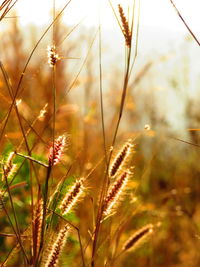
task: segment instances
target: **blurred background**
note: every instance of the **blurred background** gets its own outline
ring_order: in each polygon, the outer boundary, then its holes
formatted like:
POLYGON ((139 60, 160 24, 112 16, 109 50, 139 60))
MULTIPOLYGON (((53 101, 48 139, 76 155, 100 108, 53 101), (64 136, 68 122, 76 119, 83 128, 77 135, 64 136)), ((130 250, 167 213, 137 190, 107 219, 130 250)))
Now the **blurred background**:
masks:
MULTIPOLYGON (((135 138, 135 153, 133 158, 134 172, 134 179, 121 207, 122 212, 117 217, 114 227, 118 227, 117 222, 124 220, 125 215, 129 216, 122 227, 126 230, 122 237, 123 241, 135 230, 151 222, 160 225, 155 234, 145 245, 133 252, 121 257, 115 266, 155 267, 159 266, 182 267, 196 267, 200 265, 200 168, 199 164, 200 152, 200 116, 199 112, 200 98, 200 70, 199 65, 200 49, 187 30, 169 1, 145 0, 140 2, 140 14, 137 0, 139 24, 138 47, 136 61, 133 67, 129 83, 125 107, 117 138, 116 150, 129 138, 135 138)), ((89 0, 85 1, 72 0, 60 18, 54 25, 54 38, 57 52, 61 58, 56 67, 57 110, 56 115, 56 137, 66 132, 70 137, 70 145, 63 158, 64 165, 54 169, 55 185, 70 167, 70 175, 86 175, 98 164, 104 153, 103 144, 100 107, 99 48, 99 22, 101 26, 102 80, 106 143, 108 150, 111 145, 120 105, 125 65, 124 39, 109 2, 89 0)), ((32 50, 53 19, 52 1, 18 0, 14 7, 0 22, 0 60, 2 65, 0 75, 0 117, 2 129, 12 101, 5 81, 4 68, 9 76, 9 80, 14 94, 24 67, 32 50)), ((47 62, 47 46, 52 44, 52 27, 38 45, 29 63, 17 96, 18 109, 22 117, 22 123, 26 132, 31 127, 28 139, 33 155, 41 160, 46 161, 52 128, 52 74, 47 62), (47 103, 45 116, 34 121, 47 103)), ((97 199, 96 193, 101 184, 102 168, 101 163, 93 172, 88 182, 88 194, 76 210, 76 220, 86 244, 88 229, 92 230, 92 215, 88 213, 92 205, 90 199, 97 199), (81 218, 85 223, 81 225, 81 218)), ((13 190, 17 211, 21 213, 20 220, 21 229, 25 229, 31 220, 29 212, 30 198, 30 175, 28 163, 24 163, 13 184, 27 181, 27 186, 13 190)), ((20 152, 26 154, 26 150, 16 113, 13 109, 2 137, 0 145, 2 161, 9 152, 19 148, 20 152)), ((200 4, 198 0, 176 0, 177 7, 197 37, 200 38, 199 13, 200 4)), ((0 258, 2 262, 15 243, 14 238, 0 236, 0 258)), ((8 233, 12 231, 4 212, 0 212, 0 232, 8 233)), ((65 260, 66 266, 79 266, 79 261, 75 259, 77 248, 65 260)), ((117 4, 121 4, 126 12, 130 1, 113 1, 113 6, 117 13, 117 4)), ((57 15, 67 1, 58 0, 54 9, 57 15)), ((38 179, 42 182, 43 172, 39 167, 36 171, 38 179)), ((16 158, 16 164, 22 164, 22 159, 16 158)), ((73 248, 73 239, 70 244, 73 248)))

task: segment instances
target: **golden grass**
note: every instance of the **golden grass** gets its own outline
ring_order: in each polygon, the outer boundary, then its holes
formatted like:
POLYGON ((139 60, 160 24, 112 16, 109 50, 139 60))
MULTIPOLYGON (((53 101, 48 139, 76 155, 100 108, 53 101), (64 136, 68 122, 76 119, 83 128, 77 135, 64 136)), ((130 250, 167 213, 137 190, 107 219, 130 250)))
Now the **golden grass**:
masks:
MULTIPOLYGON (((73 74, 69 71, 71 62, 63 60, 71 58, 71 53, 79 53, 74 48, 82 45, 83 35, 76 41, 62 45, 67 29, 61 24, 59 19, 68 5, 68 2, 59 13, 54 12, 54 18, 28 53, 22 46, 27 43, 16 20, 13 23, 4 50, 6 56, 11 51, 12 58, 2 57, 0 62, 1 120, 0 146, 2 155, 1 162, 0 207, 0 246, 4 255, 0 256, 1 266, 30 266, 34 267, 45 266, 74 266, 109 267, 134 266, 141 267, 156 266, 157 262, 162 262, 162 266, 174 266, 173 255, 179 255, 177 266, 190 267, 189 262, 193 259, 194 267, 198 266, 200 256, 195 258, 199 242, 194 236, 198 234, 199 206, 198 201, 199 187, 197 180, 199 170, 191 159, 192 171, 185 165, 177 168, 176 159, 162 171, 166 163, 161 160, 164 154, 159 156, 160 151, 165 151, 166 142, 162 148, 159 139, 148 158, 145 153, 148 146, 142 132, 133 133, 132 128, 128 131, 119 128, 122 124, 122 116, 132 125, 137 121, 132 119, 136 99, 129 103, 133 97, 130 86, 130 80, 137 53, 138 23, 135 17, 126 16, 121 4, 114 11, 119 13, 120 25, 125 41, 125 63, 122 84, 114 76, 113 80, 122 85, 119 91, 112 91, 110 99, 111 105, 105 103, 110 92, 103 94, 104 74, 101 63, 101 37, 99 41, 98 53, 92 57, 92 49, 97 33, 90 39, 87 53, 79 69, 75 65, 73 74), (92 60, 99 60, 99 85, 93 70, 92 60), (157 229, 156 238, 152 238, 156 223, 162 219, 163 229, 157 229), (46 59, 46 36, 56 45, 48 46, 46 59), (188 196, 192 189, 195 193, 195 205, 190 203, 194 200, 188 196), (181 241, 187 241, 192 251, 187 260, 187 244, 181 241), (193 174, 196 182, 182 178, 193 174), (173 182, 168 178, 176 170, 173 182), (95 89, 100 86, 100 98, 95 89), (140 144, 145 144, 145 152, 141 149, 140 144), (118 151, 116 145, 124 143, 118 151), (53 37, 48 31, 53 28, 53 37), (79 103, 84 98, 84 107, 79 103), (80 75, 83 68, 85 77, 80 75), (66 58, 58 55, 66 53, 66 58), (133 165, 135 169, 134 176, 132 173, 133 165), (179 253, 181 244, 184 249, 179 253), (134 36, 136 43, 131 43, 134 36), (172 257, 168 263, 168 255, 172 257), (145 246, 143 241, 148 241, 145 246), (66 94, 72 91, 72 95, 66 94)), ((0 6, 0 23, 12 7, 13 1, 4 1, 0 6)), ((134 86, 139 84, 152 64, 148 64, 133 82, 134 86)), ((149 131, 151 127, 147 123, 144 128, 149 131)), ((152 115, 152 122, 155 114, 151 109, 152 115)), ((197 151, 194 158, 199 159, 197 151)))

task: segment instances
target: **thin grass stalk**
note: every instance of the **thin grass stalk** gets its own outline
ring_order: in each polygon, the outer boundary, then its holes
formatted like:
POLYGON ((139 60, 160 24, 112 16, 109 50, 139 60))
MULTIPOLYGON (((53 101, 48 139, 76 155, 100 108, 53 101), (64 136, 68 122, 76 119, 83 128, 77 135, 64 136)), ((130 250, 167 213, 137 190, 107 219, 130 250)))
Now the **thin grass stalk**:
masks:
MULTIPOLYGON (((43 213, 42 224, 41 239, 41 243, 40 247, 39 256, 43 248, 45 231, 45 224, 47 208, 48 194, 48 185, 51 174, 52 168, 53 165, 52 165, 49 160, 49 165, 47 169, 47 173, 45 181, 44 193, 43 202, 43 213)), ((56 92, 55 77, 56 67, 54 64, 52 72, 52 85, 53 105, 53 123, 52 132, 53 152, 53 159, 52 159, 54 162, 55 140, 55 130, 56 104, 56 92)), ((55 42, 54 38, 55 34, 55 25, 54 27, 55 22, 58 17, 59 16, 55 17, 55 0, 53 0, 53 20, 50 26, 53 26, 53 45, 55 45, 54 42, 55 42)), ((61 14, 60 15, 62 14, 61 12, 57 15, 61 14)), ((70 2, 69 0, 68 4, 70 2)), ((49 29, 51 28, 49 27, 48 27, 49 29)))
POLYGON ((46 168, 48 168, 48 165, 31 157, 26 155, 20 154, 22 153, 15 152, 15 154, 26 159, 31 160, 29 161, 34 162, 46 168))
POLYGON ((5 129, 9 118, 12 110, 15 104, 18 93, 25 74, 30 61, 34 53, 42 40, 47 33, 54 24, 60 17, 64 11, 70 3, 73 0, 69 0, 64 6, 58 14, 55 19, 46 29, 42 35, 37 42, 30 54, 28 58, 22 71, 22 73, 19 79, 19 81, 16 88, 15 94, 14 94, 12 103, 9 109, 8 113, 1 131, 0 138, 0 143, 4 134, 5 129))
MULTIPOLYGON (((18 108, 16 104, 16 102, 14 107, 17 117, 19 123, 23 138, 25 142, 26 148, 28 152, 28 155, 31 156, 31 152, 28 144, 27 137, 24 130, 22 123, 20 114, 19 113, 18 108)), ((15 103, 13 89, 9 81, 9 77, 5 69, 4 68, 3 64, 1 62, 0 67, 1 68, 4 78, 4 79, 6 83, 10 96, 13 101, 12 103, 15 103)), ((35 170, 32 162, 30 162, 30 181, 31 199, 31 206, 32 214, 31 212, 32 218, 32 222, 33 220, 33 204, 34 206, 33 199, 33 189, 32 172, 32 167, 35 170)))
MULTIPOLYGON (((100 206, 97 217, 97 221, 94 236, 93 247, 92 252, 92 256, 91 267, 94 267, 94 260, 96 249, 97 241, 100 228, 101 221, 103 213, 103 200, 105 197, 106 193, 108 189, 109 180, 108 175, 108 171, 112 155, 113 151, 112 149, 111 151, 108 160, 108 165, 105 176, 104 181, 104 185, 106 186, 103 186, 100 198, 100 206)), ((112 143, 112 147, 114 147, 118 130, 121 119, 121 118, 123 111, 126 93, 128 82, 128 78, 130 63, 131 49, 129 49, 129 54, 127 68, 124 81, 123 90, 121 101, 120 110, 116 128, 115 131, 112 143)))
MULTIPOLYGON (((31 130, 39 137, 40 137, 38 133, 37 133, 33 127, 40 118, 43 117, 42 113, 44 114, 46 111, 47 104, 45 104, 45 106, 41 109, 39 114, 34 120, 31 124, 23 117, 23 120, 28 124, 29 128, 26 132, 26 136, 27 138, 31 130)), ((17 148, 17 150, 18 152, 21 148, 23 144, 24 140, 23 138, 17 148)))
POLYGON ((96 38, 99 30, 98 28, 94 35, 94 38, 93 38, 88 50, 84 60, 78 72, 73 80, 69 86, 66 90, 66 94, 68 94, 75 84, 85 64, 89 56, 93 45, 95 40, 96 40, 96 38))
POLYGON ((180 18, 190 33, 198 45, 200 46, 200 42, 195 35, 191 29, 188 25, 178 9, 175 4, 173 0, 170 0, 170 1, 177 13, 180 18))
POLYGON ((2 4, 0 6, 0 11, 8 4, 9 4, 10 1, 13 1, 11 0, 4 0, 2 4))
MULTIPOLYGON (((35 160, 36 159, 31 158, 28 156, 23 155, 18 153, 15 154, 18 154, 19 156, 23 156, 21 157, 25 158, 21 165, 18 167, 17 171, 9 183, 9 186, 11 186, 13 182, 15 179, 15 178, 25 162, 26 158, 32 160, 32 161, 42 165, 44 167, 48 168, 48 165, 44 165, 44 164, 40 162, 35 160)), ((38 142, 38 141, 37 139, 31 148, 31 153, 33 149, 34 149, 38 142)), ((41 135, 42 135, 48 125, 48 121, 47 124, 45 128, 44 127, 43 131, 41 135)), ((2 196, 4 196, 4 195, 7 191, 7 189, 4 190, 6 191, 4 191, 2 196)), ((37 180, 38 182, 38 179, 37 180)), ((39 186, 39 183, 38 184, 39 186)))
MULTIPOLYGON (((13 225, 9 215, 7 212, 6 207, 5 209, 4 203, 2 203, 3 209, 6 214, 6 215, 13 230, 13 232, 14 232, 17 239, 20 245, 21 248, 21 244, 17 233, 13 225)), ((1 267, 5 266, 5 265, 9 259, 10 255, 12 255, 13 251, 15 248, 14 246, 9 252, 5 259, 1 264, 1 267)), ((26 262, 24 258, 23 258, 25 266, 26 266, 26 265, 28 261, 28 259, 25 253, 25 258, 26 256, 27 260, 26 262)), ((23 246, 22 247, 22 251, 24 251, 23 246)))
POLYGON ((48 196, 48 185, 51 173, 52 167, 53 166, 49 164, 48 169, 47 167, 47 172, 45 181, 43 197, 43 214, 42 223, 41 238, 40 247, 38 255, 38 261, 40 261, 41 256, 43 248, 44 243, 44 239, 46 223, 47 206, 48 196))
MULTIPOLYGON (((61 185, 60 189, 61 187, 61 191, 66 178, 68 175, 72 167, 72 165, 71 165, 68 170, 66 174, 59 183, 56 188, 54 192, 50 199, 50 202, 52 197, 53 200, 53 197, 58 190, 59 186, 61 185)), ((58 194, 55 202, 55 203, 53 207, 52 213, 49 225, 50 228, 51 226, 51 225, 53 221, 54 213, 56 209, 57 205, 57 202, 59 198, 59 196, 58 194)))
MULTIPOLYGON (((102 75, 102 43, 101 45, 102 39, 101 32, 101 28, 100 13, 99 16, 99 83, 100 101, 101 119, 102 132, 103 136, 103 144, 105 159, 106 165, 108 165, 107 153, 106 148, 106 142, 105 127, 104 112, 103 95, 102 75)), ((100 1, 99 3, 99 11, 100 9, 100 1)))
MULTIPOLYGON (((137 21, 136 26, 137 24, 136 31, 136 38, 135 49, 133 59, 133 61, 130 69, 129 76, 131 75, 132 71, 133 68, 137 57, 138 51, 138 45, 139 31, 140 19, 139 21, 140 15, 140 0, 138 0, 138 12, 137 21)), ((132 34, 133 32, 133 24, 132 22, 131 28, 132 34)))
POLYGON ((7 4, 7 5, 3 13, 0 18, 0 22, 13 7, 17 2, 19 0, 16 0, 10 7, 10 5, 12 2, 12 0, 10 0, 6 2, 6 1, 3 2, 1 8, 0 6, 0 11, 4 8, 6 4, 7 4))
POLYGON ((24 259, 27 264, 28 264, 29 261, 27 257, 26 253, 22 244, 21 236, 16 214, 12 198, 8 182, 7 176, 5 176, 5 172, 3 168, 6 184, 7 189, 9 197, 9 198, 11 205, 13 214, 16 227, 16 231, 13 225, 9 215, 8 214, 3 202, 2 203, 2 204, 4 208, 4 210, 7 216, 12 228, 15 233, 21 248, 24 255, 25 259, 24 259))
MULTIPOLYGON (((108 172, 111 159, 113 151, 113 149, 112 149, 109 156, 108 160, 108 164, 105 176, 103 180, 104 185, 101 192, 99 206, 97 215, 96 224, 94 235, 92 251, 91 267, 95 267, 95 257, 97 242, 100 229, 101 222, 103 214, 103 203, 108 189, 109 181, 108 172)), ((127 65, 124 79, 123 88, 122 92, 120 108, 118 119, 113 138, 112 144, 112 148, 114 147, 121 119, 124 107, 129 78, 130 65, 132 49, 132 43, 128 49, 127 65)), ((135 1, 134 3, 133 7, 134 9, 135 1)), ((131 19, 134 20, 134 17, 131 19)), ((133 22, 132 20, 132 24, 133 26, 133 22)))
MULTIPOLYGON (((26 136, 21 120, 21 118, 18 109, 17 105, 15 105, 15 110, 19 123, 22 134, 26 145, 27 150, 29 155, 31 155, 31 151, 30 151, 26 136)), ((6 83, 11 99, 13 99, 14 98, 13 89, 11 85, 10 84, 8 75, 5 69, 4 68, 3 64, 1 62, 0 66, 6 83)), ((32 222, 33 220, 33 188, 32 183, 33 185, 32 178, 32 173, 31 168, 33 168, 33 165, 31 161, 30 163, 30 182, 31 196, 31 200, 32 218, 32 222)), ((16 221, 16 225, 17 227, 17 223, 16 221)), ((16 218, 15 214, 14 215, 16 218)), ((8 181, 7 182, 8 184, 8 181)), ((9 190, 8 191, 9 193, 9 190)))
MULTIPOLYGON (((48 191, 49 191, 48 187, 49 181, 51 174, 53 164, 49 161, 49 165, 47 169, 47 173, 45 181, 44 191, 43 204, 43 216, 42 225, 41 238, 41 242, 40 251, 39 253, 40 255, 43 248, 45 231, 45 224, 47 207, 48 195, 48 191)), ((52 159, 54 162, 54 158, 55 152, 54 154, 55 148, 55 133, 56 107, 56 96, 55 77, 55 66, 53 66, 52 77, 52 84, 53 102, 53 127, 52 131, 53 147, 53 159, 52 159)))

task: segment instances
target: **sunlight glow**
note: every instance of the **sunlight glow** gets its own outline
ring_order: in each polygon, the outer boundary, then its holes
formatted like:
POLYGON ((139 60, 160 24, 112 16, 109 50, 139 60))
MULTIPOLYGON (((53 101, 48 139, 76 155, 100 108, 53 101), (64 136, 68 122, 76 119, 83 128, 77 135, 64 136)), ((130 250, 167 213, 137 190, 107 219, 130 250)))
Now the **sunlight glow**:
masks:
MULTIPOLYGON (((72 0, 63 15, 63 21, 68 24, 76 24, 83 19, 84 19, 82 23, 87 26, 97 26, 99 22, 99 15, 101 12, 101 22, 104 27, 111 29, 116 26, 113 26, 116 22, 108 1, 109 0, 86 0, 82 1, 78 0, 72 0)), ((185 28, 178 17, 169 0, 164 1, 156 0, 140 0, 141 4, 141 10, 140 25, 143 26, 143 25, 162 29, 185 31, 185 28)), ((21 24, 24 25, 31 23, 39 25, 49 24, 52 20, 52 11, 53 1, 45 0, 20 0, 17 4, 17 10, 19 14, 21 24)), ((174 2, 177 6, 192 29, 198 32, 199 20, 200 0, 174 0, 174 2)), ((117 9, 117 5, 120 4, 126 9, 128 3, 134 3, 130 0, 111 0, 113 6, 117 9)), ((65 0, 56 1, 56 7, 58 12, 67 2, 65 0)))

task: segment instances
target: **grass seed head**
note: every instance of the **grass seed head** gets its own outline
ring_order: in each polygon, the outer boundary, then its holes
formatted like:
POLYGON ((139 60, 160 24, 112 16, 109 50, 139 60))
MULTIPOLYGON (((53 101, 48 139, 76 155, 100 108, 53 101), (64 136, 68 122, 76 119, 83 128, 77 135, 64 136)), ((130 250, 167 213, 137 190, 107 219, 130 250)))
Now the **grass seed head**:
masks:
POLYGON ((61 159, 64 149, 66 145, 66 136, 64 135, 59 136, 56 140, 55 140, 53 145, 51 146, 49 150, 49 154, 48 159, 50 167, 51 166, 56 165, 61 159))
POLYGON ((131 154, 133 145, 132 145, 130 141, 127 141, 122 148, 118 153, 114 159, 110 167, 109 172, 109 176, 112 177, 116 176, 122 168, 126 161, 130 155, 131 154))
POLYGON ((54 67, 57 62, 60 58, 58 54, 57 55, 55 45, 48 45, 47 50, 48 63, 50 67, 54 67))
POLYGON ((82 194, 84 189, 83 182, 83 178, 80 179, 75 182, 75 183, 63 199, 61 203, 60 207, 59 207, 63 215, 67 214, 71 209, 77 202, 79 198, 80 198, 82 194))
POLYGON ((67 225, 65 225, 63 229, 60 230, 57 236, 57 237, 53 243, 53 245, 48 248, 48 256, 45 265, 45 267, 54 267, 58 266, 59 258, 62 251, 66 242, 66 238, 68 234, 70 227, 67 225))
POLYGON ((34 234, 35 240, 36 246, 35 244, 36 249, 36 253, 37 252, 40 246, 41 235, 42 229, 43 212, 43 201, 44 200, 40 199, 36 207, 34 217, 34 234))
POLYGON ((115 184, 111 185, 106 198, 105 199, 104 204, 103 211, 105 215, 109 215, 111 212, 114 206, 118 203, 121 196, 124 191, 126 185, 129 178, 129 173, 128 171, 124 171, 114 183, 115 184))
POLYGON ((130 250, 134 250, 144 242, 148 239, 148 238, 153 232, 153 228, 155 227, 151 224, 149 224, 145 226, 137 231, 127 240, 122 249, 124 251, 130 250))
POLYGON ((123 8, 122 8, 120 4, 118 5, 118 9, 122 25, 122 30, 125 40, 126 44, 130 49, 131 45, 132 34, 129 28, 128 21, 125 15, 124 14, 123 8))
POLYGON ((7 176, 5 177, 9 178, 8 177, 13 175, 16 170, 16 164, 13 164, 13 159, 15 155, 15 152, 11 152, 8 157, 3 167, 3 171, 4 173, 3 177, 7 176))

